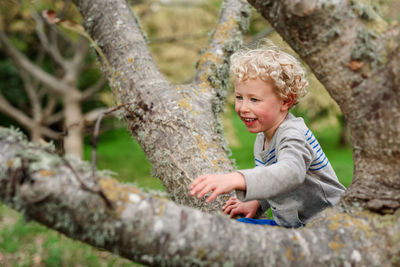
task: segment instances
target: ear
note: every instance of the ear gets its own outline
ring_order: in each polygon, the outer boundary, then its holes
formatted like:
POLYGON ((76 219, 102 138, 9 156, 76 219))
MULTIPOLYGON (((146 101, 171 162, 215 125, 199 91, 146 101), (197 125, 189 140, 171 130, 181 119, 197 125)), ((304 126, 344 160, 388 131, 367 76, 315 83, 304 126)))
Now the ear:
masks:
POLYGON ((284 101, 283 99, 283 104, 281 108, 283 112, 284 111, 288 111, 292 106, 294 102, 294 98, 295 98, 293 93, 291 93, 291 95, 290 93, 284 101))

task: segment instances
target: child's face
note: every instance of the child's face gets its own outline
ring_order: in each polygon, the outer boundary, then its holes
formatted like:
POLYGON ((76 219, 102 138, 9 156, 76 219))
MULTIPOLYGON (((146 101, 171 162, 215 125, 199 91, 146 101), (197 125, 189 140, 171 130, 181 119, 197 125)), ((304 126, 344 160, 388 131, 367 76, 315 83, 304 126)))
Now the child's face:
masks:
POLYGON ((249 132, 256 133, 263 132, 267 138, 272 138, 275 131, 286 116, 290 106, 275 93, 274 87, 273 83, 256 78, 258 79, 252 79, 241 82, 235 81, 235 110, 241 119, 245 124, 249 132))

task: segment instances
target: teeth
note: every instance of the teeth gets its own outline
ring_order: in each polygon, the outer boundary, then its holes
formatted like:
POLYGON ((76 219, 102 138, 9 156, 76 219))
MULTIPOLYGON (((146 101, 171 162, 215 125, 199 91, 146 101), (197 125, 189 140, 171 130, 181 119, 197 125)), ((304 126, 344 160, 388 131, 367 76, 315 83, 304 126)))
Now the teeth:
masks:
POLYGON ((248 118, 244 118, 245 121, 248 122, 254 121, 255 119, 248 118))

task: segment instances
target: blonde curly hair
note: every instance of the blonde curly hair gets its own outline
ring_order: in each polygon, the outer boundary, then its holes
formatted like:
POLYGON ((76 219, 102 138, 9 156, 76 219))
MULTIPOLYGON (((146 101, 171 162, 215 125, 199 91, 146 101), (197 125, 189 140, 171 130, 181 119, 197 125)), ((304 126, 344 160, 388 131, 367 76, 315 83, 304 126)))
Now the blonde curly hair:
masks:
POLYGON ((294 97, 294 101, 293 105, 296 105, 299 101, 307 92, 305 88, 308 86, 308 82, 305 77, 305 71, 297 60, 292 56, 280 50, 274 46, 260 48, 249 50, 241 50, 235 53, 231 57, 231 65, 230 69, 234 75, 237 82, 242 82, 251 79, 259 78, 265 81, 272 81, 276 87, 276 92, 282 99, 286 100, 292 93, 294 97))

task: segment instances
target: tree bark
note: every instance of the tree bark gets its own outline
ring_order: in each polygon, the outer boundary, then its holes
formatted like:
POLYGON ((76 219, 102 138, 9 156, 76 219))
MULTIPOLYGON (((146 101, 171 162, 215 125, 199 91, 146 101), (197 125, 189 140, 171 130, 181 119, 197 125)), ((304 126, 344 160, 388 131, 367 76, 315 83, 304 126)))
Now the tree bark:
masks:
POLYGON ((350 127, 353 148, 354 166, 355 164, 353 183, 347 191, 345 198, 351 202, 358 202, 367 208, 381 212, 393 212, 400 207, 400 127, 400 90, 399 82, 400 50, 399 45, 400 27, 387 24, 371 7, 360 1, 310 1, 291 0, 287 1, 270 1, 248 0, 271 24, 284 39, 310 67, 316 76, 339 105, 350 127))
POLYGON ((221 13, 219 22, 208 47, 199 60, 197 77, 192 84, 176 85, 169 83, 159 71, 149 51, 145 40, 132 12, 126 2, 120 0, 112 3, 103 1, 79 1, 75 2, 83 16, 92 20, 85 20, 84 26, 101 49, 111 66, 112 73, 107 73, 113 88, 117 88, 115 91, 118 104, 127 104, 124 115, 130 130, 141 146, 153 167, 155 176, 160 178, 173 200, 186 205, 199 207, 204 210, 215 211, 220 209, 223 199, 208 205, 188 195, 188 187, 193 178, 201 174, 208 173, 233 171, 232 165, 227 155, 229 149, 223 136, 223 130, 217 113, 222 110, 229 73, 229 65, 227 60, 232 52, 240 46, 242 27, 250 14, 246 1, 226 1, 221 13))
POLYGON ((158 197, 153 197, 130 186, 120 184, 99 171, 96 179, 91 175, 89 166, 80 160, 60 158, 51 149, 28 143, 16 131, 2 128, 0 132, 0 199, 11 207, 20 211, 28 218, 33 219, 70 237, 113 252, 140 263, 155 266, 325 266, 385 266, 399 264, 400 249, 397 244, 400 233, 400 213, 385 216, 384 220, 378 215, 344 207, 327 209, 304 228, 298 229, 287 229, 280 227, 267 227, 245 224, 230 220, 227 216, 206 214, 195 209, 179 205, 171 201, 158 197))

